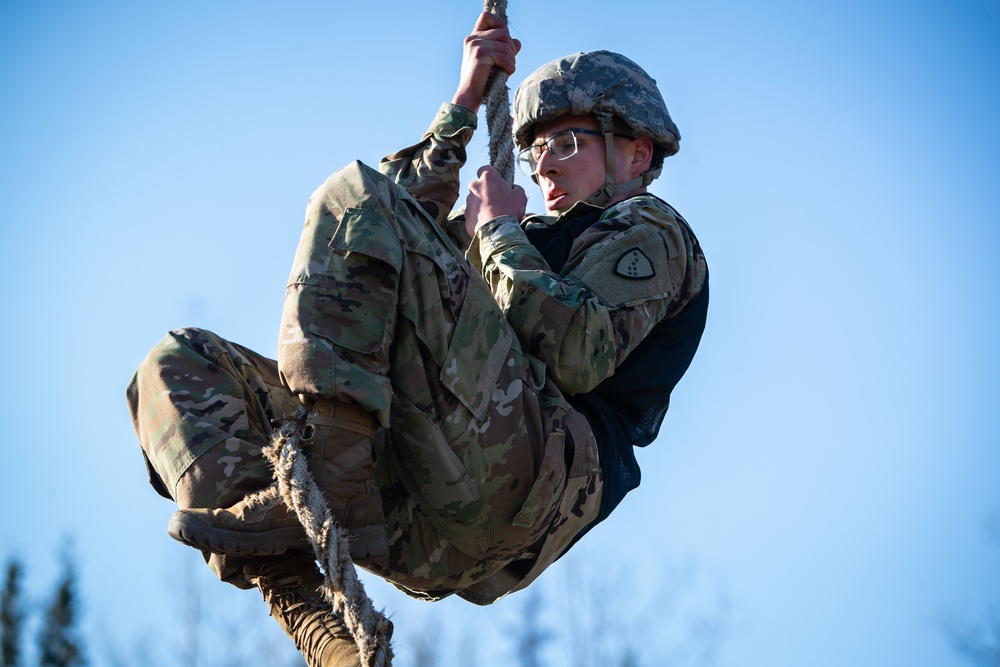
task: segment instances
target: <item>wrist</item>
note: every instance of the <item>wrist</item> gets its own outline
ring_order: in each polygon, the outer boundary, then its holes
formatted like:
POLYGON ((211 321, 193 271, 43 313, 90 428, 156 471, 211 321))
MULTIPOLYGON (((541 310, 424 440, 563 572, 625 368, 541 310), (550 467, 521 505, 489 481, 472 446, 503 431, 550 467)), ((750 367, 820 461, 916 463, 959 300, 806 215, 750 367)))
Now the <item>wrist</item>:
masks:
POLYGON ((506 228, 509 232, 510 225, 520 229, 520 225, 519 221, 516 217, 509 215, 499 215, 495 217, 484 219, 475 226, 474 235, 489 235, 506 228))
POLYGON ((463 107, 474 113, 478 113, 479 108, 482 103, 482 98, 477 96, 470 92, 459 89, 452 98, 452 103, 463 107))

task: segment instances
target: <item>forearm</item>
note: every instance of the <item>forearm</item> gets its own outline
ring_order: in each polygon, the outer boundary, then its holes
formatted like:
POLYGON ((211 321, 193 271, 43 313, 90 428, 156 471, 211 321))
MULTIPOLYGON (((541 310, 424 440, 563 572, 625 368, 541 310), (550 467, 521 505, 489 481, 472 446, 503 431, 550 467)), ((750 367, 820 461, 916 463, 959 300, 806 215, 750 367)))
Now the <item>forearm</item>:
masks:
POLYGON ((554 273, 514 218, 503 216, 487 222, 477 232, 469 251, 469 260, 482 272, 526 351, 545 361, 551 377, 562 390, 571 394, 589 391, 613 373, 661 320, 674 314, 701 289, 705 264, 685 227, 670 208, 647 198, 633 200, 615 207, 577 239, 563 272, 554 273))
POLYGON ((502 217, 485 224, 477 233, 469 252, 470 261, 479 268, 526 351, 544 361, 553 380, 563 391, 572 394, 588 391, 613 373, 617 364, 611 311, 579 283, 554 273, 539 252, 529 241, 514 218, 502 217))
POLYGON ((405 188, 442 227, 447 227, 447 218, 459 195, 459 173, 467 158, 466 147, 471 139, 477 124, 477 116, 466 108, 450 103, 444 103, 420 142, 384 157, 379 165, 379 170, 405 188))

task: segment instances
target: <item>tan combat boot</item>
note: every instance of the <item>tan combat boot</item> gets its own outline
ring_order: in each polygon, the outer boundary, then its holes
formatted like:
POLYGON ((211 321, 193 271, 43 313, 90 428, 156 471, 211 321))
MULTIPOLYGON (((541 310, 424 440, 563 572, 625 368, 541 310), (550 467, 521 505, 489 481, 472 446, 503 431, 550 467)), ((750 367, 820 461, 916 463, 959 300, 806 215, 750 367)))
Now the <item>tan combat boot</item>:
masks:
POLYGON ((244 566, 244 577, 260 590, 271 614, 301 652, 309 667, 361 667, 357 646, 341 616, 335 614, 333 609, 318 590, 323 585, 323 577, 312 558, 304 553, 298 553, 252 559, 244 566))
MULTIPOLYGON (((309 409, 300 443, 308 456, 310 470, 349 546, 352 558, 356 560, 383 556, 389 551, 380 494, 373 478, 375 462, 374 445, 374 418, 355 404, 324 401, 311 403, 304 401, 309 409)), ((249 495, 231 507, 219 509, 197 508, 182 509, 172 514, 167 532, 177 540, 201 550, 238 556, 276 555, 308 545, 307 538, 296 515, 282 500, 275 484, 263 490, 249 495)))
POLYGON ((171 517, 168 526, 168 534, 175 539, 198 549, 231 556, 250 557, 282 554, 291 549, 306 549, 311 547, 297 515, 284 503, 276 483, 260 491, 249 494, 231 507, 219 509, 189 508, 176 511, 171 517))
POLYGON ((387 532, 380 493, 374 480, 375 456, 375 417, 355 404, 329 401, 317 401, 310 405, 308 399, 302 398, 309 411, 302 438, 303 445, 308 453, 310 469, 319 488, 323 493, 338 526, 343 528, 353 560, 385 556, 388 552, 387 532))

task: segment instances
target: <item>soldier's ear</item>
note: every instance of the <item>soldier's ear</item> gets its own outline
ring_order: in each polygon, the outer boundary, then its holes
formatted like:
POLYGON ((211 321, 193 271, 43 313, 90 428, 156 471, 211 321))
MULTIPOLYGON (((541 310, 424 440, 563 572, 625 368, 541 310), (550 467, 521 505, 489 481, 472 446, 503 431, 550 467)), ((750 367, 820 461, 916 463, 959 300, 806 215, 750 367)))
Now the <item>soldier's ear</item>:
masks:
POLYGON ((630 171, 630 178, 634 178, 648 171, 651 167, 654 149, 654 145, 652 141, 649 137, 639 137, 630 141, 629 149, 630 153, 629 169, 630 171))

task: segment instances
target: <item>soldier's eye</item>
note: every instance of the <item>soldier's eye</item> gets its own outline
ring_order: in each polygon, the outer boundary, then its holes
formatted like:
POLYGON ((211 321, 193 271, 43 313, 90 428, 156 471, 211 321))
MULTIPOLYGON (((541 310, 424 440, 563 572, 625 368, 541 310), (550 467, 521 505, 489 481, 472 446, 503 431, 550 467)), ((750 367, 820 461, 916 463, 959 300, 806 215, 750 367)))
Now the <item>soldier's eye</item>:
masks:
POLYGON ((552 149, 558 159, 563 159, 571 156, 577 151, 577 141, 573 131, 568 131, 557 135, 550 140, 552 144, 552 149))

